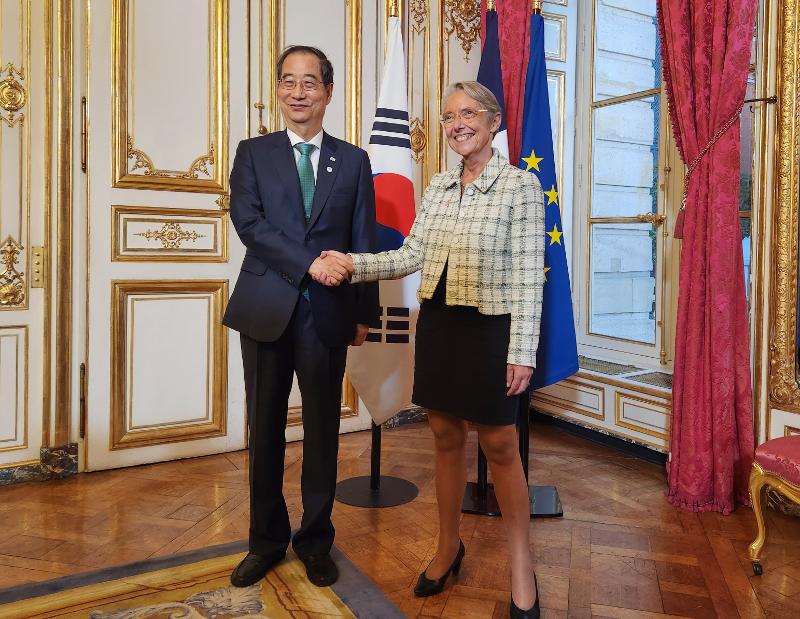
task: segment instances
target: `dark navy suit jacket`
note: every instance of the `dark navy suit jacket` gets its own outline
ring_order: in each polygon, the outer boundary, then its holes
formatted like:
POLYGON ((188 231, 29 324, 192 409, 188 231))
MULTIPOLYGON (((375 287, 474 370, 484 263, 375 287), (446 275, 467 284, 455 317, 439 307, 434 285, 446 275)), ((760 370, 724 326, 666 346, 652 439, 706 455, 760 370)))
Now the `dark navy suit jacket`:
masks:
POLYGON ((306 271, 322 250, 332 249, 344 252, 374 252, 376 228, 374 187, 369 159, 365 151, 325 133, 322 141, 311 218, 306 224, 296 163, 287 133, 281 131, 240 141, 231 174, 230 217, 240 238, 247 250, 238 280, 227 307, 223 324, 255 340, 268 342, 277 340, 287 327, 304 284, 308 285, 312 312, 318 336, 328 346, 346 346, 354 337, 356 323, 371 324, 379 319, 378 283, 357 284, 343 283, 337 287, 326 287, 311 280, 306 271))

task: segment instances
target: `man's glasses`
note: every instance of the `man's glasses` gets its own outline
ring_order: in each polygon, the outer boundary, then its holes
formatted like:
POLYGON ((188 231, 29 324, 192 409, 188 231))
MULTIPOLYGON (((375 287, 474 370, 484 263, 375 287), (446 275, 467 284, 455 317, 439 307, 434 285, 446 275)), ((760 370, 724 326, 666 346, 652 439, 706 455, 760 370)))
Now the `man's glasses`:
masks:
POLYGON ((297 88, 298 84, 303 92, 314 92, 322 88, 322 82, 312 78, 308 78, 301 80, 296 80, 292 78, 285 78, 278 81, 279 88, 284 91, 291 92, 297 88))
POLYGON ((441 123, 446 126, 452 125, 456 120, 456 118, 460 118, 463 121, 467 122, 476 118, 478 114, 489 111, 485 109, 474 110, 470 108, 465 108, 455 113, 450 113, 446 114, 439 119, 441 123))

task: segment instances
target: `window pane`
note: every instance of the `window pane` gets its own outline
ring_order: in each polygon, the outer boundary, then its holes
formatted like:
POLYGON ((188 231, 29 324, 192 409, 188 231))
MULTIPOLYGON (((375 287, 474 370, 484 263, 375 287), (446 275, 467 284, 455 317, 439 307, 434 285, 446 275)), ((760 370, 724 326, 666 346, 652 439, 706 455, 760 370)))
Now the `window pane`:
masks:
POLYGON ((748 217, 740 217, 740 222, 744 268, 744 275, 745 289, 749 310, 750 292, 750 276, 751 254, 751 246, 752 242, 751 233, 751 219, 748 217))
POLYGON ((590 303, 590 332, 645 343, 655 344, 655 321, 656 301, 655 290, 656 236, 654 228, 649 224, 593 224, 591 228, 590 303))
POLYGON ((660 87, 661 77, 659 46, 656 17, 656 0, 595 0, 594 97, 595 101, 634 93, 660 87))
POLYGON ((634 217, 638 214, 656 213, 657 209, 658 167, 659 100, 656 96, 596 108, 593 112, 592 143, 592 178, 591 213, 593 217, 634 217))
MULTIPOLYGON (((745 104, 740 117, 740 184, 739 211, 752 211, 752 177, 754 162, 754 113, 751 109, 751 104, 745 104)), ((755 73, 751 71, 748 75, 745 99, 750 99, 754 97, 755 87, 755 73)))

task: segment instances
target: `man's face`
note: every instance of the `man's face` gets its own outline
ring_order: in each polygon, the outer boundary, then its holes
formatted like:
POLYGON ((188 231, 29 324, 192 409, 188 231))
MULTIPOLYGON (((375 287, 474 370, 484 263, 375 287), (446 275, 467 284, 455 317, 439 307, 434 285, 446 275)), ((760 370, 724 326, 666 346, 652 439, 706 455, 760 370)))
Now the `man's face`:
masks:
POLYGON ((278 98, 281 111, 285 120, 298 125, 321 125, 323 120, 326 108, 332 98, 333 84, 325 86, 322 81, 320 66, 320 60, 313 54, 301 52, 291 54, 284 59, 280 81, 278 85, 278 98))

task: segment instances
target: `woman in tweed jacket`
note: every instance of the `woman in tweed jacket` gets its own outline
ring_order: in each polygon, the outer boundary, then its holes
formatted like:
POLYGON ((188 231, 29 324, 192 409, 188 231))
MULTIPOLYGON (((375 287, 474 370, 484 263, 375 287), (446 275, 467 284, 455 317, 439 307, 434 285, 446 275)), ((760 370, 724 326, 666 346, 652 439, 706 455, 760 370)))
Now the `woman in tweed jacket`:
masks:
POLYGON ((457 574, 465 550, 459 538, 460 509, 466 482, 465 447, 469 422, 475 423, 481 447, 486 455, 507 531, 512 561, 512 617, 538 617, 539 607, 529 547, 529 505, 527 484, 518 453, 515 417, 520 394, 526 393, 536 359, 544 275, 544 222, 542 189, 536 176, 516 168, 492 148, 492 139, 500 125, 499 105, 491 92, 477 82, 460 82, 449 86, 443 104, 443 122, 449 146, 464 159, 455 169, 434 176, 424 195, 410 234, 399 249, 375 254, 333 254, 350 273, 352 282, 400 278, 421 269, 422 273, 418 297, 421 305, 417 328, 413 403, 427 408, 430 427, 435 437, 437 499, 440 531, 436 556, 420 577, 414 592, 420 597, 440 593, 450 573, 457 574))

